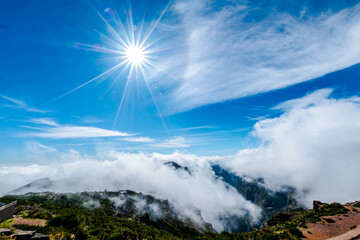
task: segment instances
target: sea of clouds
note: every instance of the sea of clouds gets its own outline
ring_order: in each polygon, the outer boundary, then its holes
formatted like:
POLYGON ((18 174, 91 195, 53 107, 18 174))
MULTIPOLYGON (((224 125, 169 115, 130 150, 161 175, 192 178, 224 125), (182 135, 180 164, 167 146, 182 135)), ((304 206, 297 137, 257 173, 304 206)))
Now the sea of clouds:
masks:
POLYGON ((199 209, 204 220, 213 224, 214 229, 223 230, 223 226, 218 217, 228 213, 241 217, 249 214, 256 220, 260 212, 259 208, 239 195, 235 189, 227 187, 225 183, 215 177, 211 169, 209 158, 199 157, 195 155, 176 153, 168 155, 158 154, 134 154, 112 151, 105 155, 94 157, 87 157, 73 151, 68 153, 60 153, 58 161, 41 165, 35 164, 23 166, 0 166, 0 179, 7 179, 0 182, 1 194, 4 194, 32 181, 41 178, 48 177, 55 182, 48 190, 58 192, 74 192, 85 191, 130 189, 135 191, 153 195, 162 199, 167 199, 184 215, 198 222, 200 221, 193 208, 199 209), (169 161, 174 161, 187 166, 191 169, 191 175, 186 171, 178 171, 164 163, 169 161))
POLYGON ((360 162, 360 97, 354 97, 338 99, 330 97, 332 89, 322 89, 298 99, 288 101, 274 107, 273 111, 281 111, 279 116, 258 121, 255 125, 252 134, 261 142, 257 148, 239 150, 234 156, 212 157, 203 157, 186 153, 161 154, 129 153, 114 151, 107 151, 91 156, 74 151, 61 152, 53 148, 51 152, 56 158, 44 164, 0 165, 0 194, 5 194, 21 186, 37 179, 47 177, 55 182, 49 190, 59 192, 68 192, 130 189, 135 191, 153 195, 162 199, 167 199, 183 214, 196 220, 193 208, 200 209, 204 221, 212 223, 214 228, 219 231, 224 229, 223 222, 218 219, 228 213, 238 216, 250 215, 256 221, 261 211, 259 207, 246 200, 233 188, 228 186, 214 175, 211 165, 216 163, 238 175, 254 178, 262 177, 269 189, 276 190, 285 185, 294 187, 297 191, 297 199, 310 208, 312 200, 316 199, 327 202, 344 202, 360 200, 359 176, 360 162), (189 168, 191 175, 187 171, 177 170, 163 163, 173 161, 189 168))

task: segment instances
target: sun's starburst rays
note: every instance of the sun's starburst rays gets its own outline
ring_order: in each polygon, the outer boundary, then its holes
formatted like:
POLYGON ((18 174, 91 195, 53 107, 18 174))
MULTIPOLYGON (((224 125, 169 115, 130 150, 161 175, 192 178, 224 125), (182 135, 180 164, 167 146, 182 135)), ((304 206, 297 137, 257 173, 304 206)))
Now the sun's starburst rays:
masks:
POLYGON ((150 94, 155 105, 160 118, 165 129, 168 134, 168 130, 163 116, 158 105, 154 95, 152 91, 147 78, 144 72, 143 67, 141 67, 139 68, 143 76, 144 80, 144 82, 145 82, 150 94))
POLYGON ((102 97, 104 97, 114 86, 121 78, 124 74, 126 70, 127 70, 130 65, 130 64, 128 61, 127 64, 125 66, 117 76, 110 84, 103 94, 102 97))
POLYGON ((150 28, 150 30, 147 34, 142 41, 142 43, 140 45, 141 48, 143 48, 149 38, 158 25, 160 21, 161 20, 168 9, 171 3, 171 1, 169 1, 167 5, 164 9, 159 17, 156 21, 154 25, 150 28))
POLYGON ((109 48, 99 46, 95 45, 88 44, 84 43, 77 43, 77 48, 87 50, 98 52, 109 53, 115 54, 119 54, 120 52, 121 51, 109 48))
POLYGON ((113 125, 112 129, 114 129, 116 125, 121 109, 125 98, 130 81, 131 78, 133 74, 133 70, 134 66, 132 65, 131 65, 128 77, 127 78, 123 93, 121 99, 120 104, 119 102, 118 110, 117 110, 113 125))
MULTIPOLYGON (((57 97, 41 105, 42 106, 43 106, 58 100, 78 90, 95 81, 102 78, 107 75, 113 73, 115 70, 116 69, 120 67, 126 63, 126 61, 125 60, 104 72, 86 82, 72 89, 57 97)), ((105 79, 100 80, 103 81, 105 81, 105 79)))
MULTIPOLYGON (((123 39, 119 34, 119 33, 115 31, 115 30, 109 23, 100 13, 101 12, 96 11, 105 24, 106 24, 107 28, 112 35, 115 36, 116 39, 121 43, 123 47, 128 47, 127 42, 123 40, 123 39)), ((121 20, 120 21, 121 23, 121 20)))
POLYGON ((116 11, 112 12, 115 17, 115 26, 112 25, 113 22, 108 21, 95 7, 91 6, 95 11, 105 25, 107 31, 107 35, 95 29, 92 29, 104 39, 109 42, 111 47, 107 46, 94 45, 83 43, 79 43, 75 46, 81 49, 111 54, 115 57, 108 58, 119 63, 95 77, 85 82, 44 104, 55 101, 68 95, 98 80, 97 84, 100 84, 120 69, 122 70, 115 76, 103 95, 103 96, 119 82, 126 73, 128 74, 125 80, 125 84, 117 110, 113 124, 113 129, 115 128, 122 108, 124 104, 131 80, 143 80, 145 86, 149 93, 164 127, 167 130, 164 118, 151 86, 146 72, 151 72, 153 69, 164 73, 174 78, 176 78, 165 71, 155 63, 153 62, 154 58, 153 54, 163 50, 153 47, 162 37, 150 40, 151 36, 157 27, 169 7, 171 2, 169 2, 160 15, 149 27, 146 32, 145 23, 145 14, 139 26, 135 26, 133 19, 131 8, 129 8, 126 24, 124 24, 120 16, 116 11))

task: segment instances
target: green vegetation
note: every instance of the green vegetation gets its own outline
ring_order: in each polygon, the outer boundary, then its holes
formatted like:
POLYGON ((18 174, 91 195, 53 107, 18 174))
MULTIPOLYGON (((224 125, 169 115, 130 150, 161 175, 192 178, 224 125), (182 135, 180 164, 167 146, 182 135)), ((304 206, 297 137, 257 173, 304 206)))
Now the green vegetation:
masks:
POLYGON ((335 223, 335 221, 333 219, 329 218, 324 218, 324 220, 328 223, 335 223))
POLYGON ((307 223, 314 223, 322 221, 335 222, 330 218, 324 217, 348 213, 348 209, 337 203, 327 204, 322 204, 318 211, 310 210, 300 210, 276 214, 268 221, 266 226, 252 232, 240 233, 230 233, 226 232, 216 233, 208 226, 207 230, 199 227, 186 220, 176 218, 171 211, 171 206, 167 200, 159 200, 151 196, 128 191, 126 201, 120 206, 115 206, 110 198, 119 196, 119 192, 92 193, 62 194, 47 193, 39 194, 31 194, 20 196, 7 196, 0 198, 1 202, 9 203, 17 199, 18 205, 14 214, 25 218, 46 220, 47 225, 43 227, 23 225, 14 225, 11 219, 1 223, 0 227, 12 227, 24 230, 35 230, 40 233, 51 235, 52 239, 150 239, 183 239, 206 240, 214 239, 229 240, 237 239, 242 240, 258 239, 263 240, 275 240, 286 239, 295 240, 305 238, 302 231, 306 231, 307 223), (134 207, 133 199, 140 197, 149 204, 158 204, 162 210, 163 216, 157 219, 152 218, 149 213, 139 213, 134 207))
POLYGON ((6 236, 0 236, 0 240, 13 240, 14 238, 6 236))
POLYGON ((11 228, 13 223, 13 219, 9 219, 5 221, 1 223, 0 224, 0 228, 11 228))
POLYGON ((329 204, 324 203, 320 210, 320 213, 318 213, 322 216, 332 216, 340 214, 345 214, 349 212, 349 210, 339 203, 335 203, 329 204))
MULTIPOLYGON (((44 227, 23 225, 13 225, 11 220, 3 222, 1 226, 8 227, 12 227, 24 230, 36 230, 37 232, 54 236, 57 235, 62 237, 59 239, 71 239, 71 235, 75 235, 76 239, 169 239, 180 239, 180 236, 151 226, 148 226, 138 221, 127 219, 123 219, 115 216, 114 205, 97 195, 92 197, 98 200, 102 200, 102 205, 98 208, 85 207, 84 202, 91 196, 86 193, 80 194, 49 194, 40 195, 36 194, 20 196, 6 196, 0 199, 3 202, 10 202, 14 200, 18 200, 18 205, 15 212, 16 215, 32 219, 42 219, 47 220, 48 224, 44 227)), ((185 237, 187 232, 183 232, 185 237)))

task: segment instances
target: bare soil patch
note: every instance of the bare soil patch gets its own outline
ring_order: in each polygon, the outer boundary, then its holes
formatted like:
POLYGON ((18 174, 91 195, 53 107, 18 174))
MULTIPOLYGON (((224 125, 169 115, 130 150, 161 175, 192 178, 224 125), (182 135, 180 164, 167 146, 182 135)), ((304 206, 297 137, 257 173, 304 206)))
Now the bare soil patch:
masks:
POLYGON ((40 219, 27 219, 20 217, 16 218, 14 218, 13 224, 16 225, 21 225, 38 226, 43 227, 47 225, 46 220, 40 219))
POLYGON ((307 228, 301 228, 304 235, 307 239, 321 240, 325 239, 340 240, 350 239, 360 234, 360 208, 347 207, 350 211, 346 214, 342 214, 334 216, 327 216, 321 217, 322 221, 315 223, 306 223, 307 228), (338 237, 340 238, 333 238, 338 237))

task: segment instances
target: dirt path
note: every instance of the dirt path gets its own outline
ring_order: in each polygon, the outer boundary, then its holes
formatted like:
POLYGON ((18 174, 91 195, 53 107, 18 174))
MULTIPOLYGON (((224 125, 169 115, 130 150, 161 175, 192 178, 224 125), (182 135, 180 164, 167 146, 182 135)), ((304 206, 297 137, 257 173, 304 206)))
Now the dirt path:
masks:
POLYGON ((360 239, 360 229, 358 226, 357 228, 349 231, 341 235, 331 238, 327 239, 330 240, 341 240, 360 239))
POLYGON ((327 239, 336 240, 348 240, 360 235, 360 211, 351 211, 346 214, 342 214, 334 216, 330 216, 322 217, 322 221, 317 223, 308 223, 305 225, 309 228, 303 228, 301 229, 306 239, 313 240, 323 240, 327 239))

